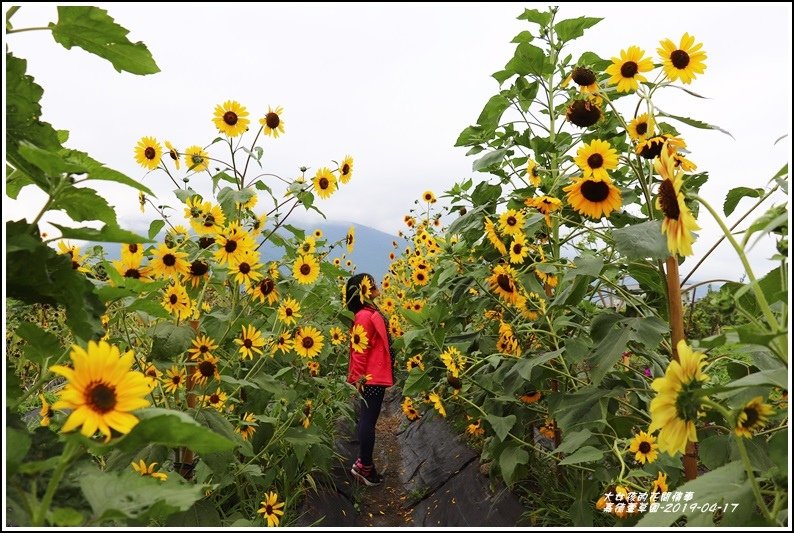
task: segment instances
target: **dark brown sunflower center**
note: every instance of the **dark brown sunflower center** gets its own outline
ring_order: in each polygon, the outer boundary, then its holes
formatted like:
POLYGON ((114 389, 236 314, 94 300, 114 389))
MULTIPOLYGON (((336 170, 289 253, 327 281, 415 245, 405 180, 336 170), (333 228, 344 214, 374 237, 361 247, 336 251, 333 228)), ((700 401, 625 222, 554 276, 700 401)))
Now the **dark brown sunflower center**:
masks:
POLYGON ((309 349, 313 347, 314 345, 314 340, 312 337, 308 336, 302 339, 302 345, 305 349, 309 349))
POLYGON ((644 441, 642 442, 641 442, 638 448, 640 452, 644 454, 648 454, 651 450, 651 445, 648 441, 644 441))
POLYGON ((207 345, 203 344, 199 347, 199 352, 202 353, 206 353, 209 351, 209 347, 207 345))
POLYGON ((310 252, 311 248, 311 244, 309 243, 303 243, 301 246, 301 250, 305 253, 306 253, 310 252))
POLYGON ((269 504, 265 506, 265 511, 267 515, 272 515, 273 513, 273 509, 272 505, 269 504))
POLYGON ((752 428, 758 421, 760 417, 758 411, 753 407, 746 407, 743 411, 746 417, 745 421, 740 424, 746 428, 752 428))
POLYGON ((75 271, 76 270, 80 267, 80 263, 76 261, 72 261, 72 267, 75 271))
POLYGON ((240 273, 244 274, 248 274, 251 270, 251 268, 249 264, 245 262, 241 262, 238 266, 238 269, 240 273))
POLYGON ((602 167, 604 162, 603 155, 595 153, 588 157, 587 161, 588 165, 591 169, 597 169, 602 167))
POLYGON ((177 150, 172 149, 170 151, 169 149, 169 154, 172 159, 176 161, 178 159, 178 155, 176 151, 177 150))
POLYGON ((346 163, 344 164, 343 165, 341 171, 342 175, 347 175, 350 171, 350 165, 346 163))
POLYGON ((215 217, 211 214, 207 214, 205 217, 204 222, 204 226, 209 228, 214 226, 215 224, 215 217))
MULTIPOLYGON (((601 118, 601 111, 599 107, 586 100, 575 100, 569 107, 566 113, 566 118, 574 124, 580 127, 588 127, 594 125, 601 118)), ((533 168, 531 175, 537 179, 537 176, 533 168)))
POLYGON ((517 223, 517 219, 513 216, 509 216, 506 220, 506 225, 509 226, 515 226, 517 223))
POLYGON ((169 300, 172 305, 174 305, 177 303, 178 299, 178 298, 175 294, 171 294, 173 295, 170 295, 169 300))
POLYGON ((677 195, 673 184, 668 178, 662 181, 659 190, 659 205, 666 218, 674 220, 678 220, 680 215, 680 207, 678 203, 677 195))
POLYGON ((237 242, 234 240, 228 240, 224 246, 224 248, 227 253, 231 253, 235 251, 237 248, 237 242))
POLYGON ((519 255, 521 254, 523 247, 523 245, 519 243, 514 243, 512 247, 512 250, 514 254, 519 255))
POLYGON ((175 375, 173 376, 172 376, 171 380, 173 384, 178 385, 180 384, 182 379, 181 376, 182 375, 175 375))
POLYGON ((132 268, 130 269, 129 269, 124 273, 124 277, 136 279, 139 279, 141 276, 139 269, 132 268))
POLYGON ((359 344, 361 340, 360 335, 356 334, 353 337, 353 344, 359 344))
POLYGON ((673 52, 670 56, 671 61, 674 67, 678 69, 685 69, 689 65, 690 61, 690 57, 688 53, 682 50, 678 49, 673 52))
POLYGON ((596 82, 596 77, 593 71, 590 69, 582 67, 577 67, 573 70, 572 77, 573 81, 582 86, 587 86, 591 85, 596 82))
POLYGON ((150 160, 154 160, 156 156, 156 150, 152 147, 148 147, 144 150, 144 154, 146 158, 150 160))
POLYGON ((200 248, 205 249, 214 244, 215 240, 213 237, 201 237, 199 240, 199 244, 200 248))
POLYGON ((199 277, 207 273, 208 271, 208 264, 198 260, 191 262, 190 273, 192 276, 199 277))
POLYGON ((321 189, 325 190, 326 189, 329 187, 329 181, 327 178, 323 177, 322 176, 318 182, 321 189))
POLYGON ((608 198, 610 190, 608 184, 603 181, 598 181, 586 180, 581 186, 581 192, 585 199, 595 203, 602 202, 608 198))
POLYGON ((352 245, 354 237, 352 235, 348 234, 346 238, 346 244, 348 245, 352 245))
POLYGON ((170 254, 165 254, 162 259, 163 264, 168 267, 173 267, 176 263, 176 256, 172 254, 168 253, 170 254))
POLYGON ((137 253, 138 249, 138 245, 133 243, 134 244, 128 244, 128 251, 132 254, 133 254, 137 253))
POLYGON ((291 308, 287 307, 285 310, 285 315, 288 317, 293 315, 293 311, 291 308))
POLYGON ((633 78, 637 74, 638 70, 638 66, 636 62, 632 61, 628 61, 622 64, 620 71, 623 78, 633 78))
POLYGON ((246 338, 245 340, 244 338, 243 344, 245 347, 250 349, 252 347, 253 343, 251 339, 246 338))
POLYGON ((215 365, 210 361, 203 361, 198 365, 198 369, 201 375, 206 378, 213 376, 215 372, 215 365))
POLYGON ((226 111, 223 116, 223 120, 226 124, 230 126, 234 126, 238 121, 238 117, 237 114, 232 111, 226 111))
POLYGON ((259 288, 263 295, 268 295, 275 289, 275 285, 272 279, 266 278, 260 283, 259 288))
POLYGON ((644 135, 647 133, 648 129, 648 124, 645 122, 639 122, 636 127, 636 131, 638 135, 644 135))
POLYGON ((280 119, 277 113, 269 112, 265 117, 265 121, 268 128, 273 129, 277 128, 280 123, 280 119))
POLYGON ((299 270, 302 275, 307 276, 311 273, 312 269, 310 265, 305 263, 301 265, 299 270))
POLYGON ((85 396, 86 402, 92 411, 102 414, 112 411, 117 403, 117 399, 115 387, 102 382, 92 382, 86 387, 85 396))
POLYGON ((425 201, 429 201, 428 202, 433 198, 431 197, 433 196, 425 194, 427 195, 424 196, 425 201))
POLYGON ((422 272, 418 272, 417 275, 417 279, 420 280, 420 281, 425 279, 425 277, 423 273, 422 272))
POLYGON ((210 403, 214 404, 219 403, 221 399, 219 395, 217 394, 214 394, 210 395, 210 403))
POLYGON ((511 280, 509 276, 505 274, 499 274, 496 279, 497 285, 504 291, 510 293, 514 292, 514 288, 511 280))

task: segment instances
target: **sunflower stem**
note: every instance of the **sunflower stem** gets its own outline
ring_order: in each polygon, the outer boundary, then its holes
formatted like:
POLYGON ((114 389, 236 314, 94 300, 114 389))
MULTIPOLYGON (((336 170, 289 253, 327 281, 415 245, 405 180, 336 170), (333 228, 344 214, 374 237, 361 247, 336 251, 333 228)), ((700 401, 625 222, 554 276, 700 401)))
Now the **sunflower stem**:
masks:
MULTIPOLYGON (((716 221, 725 236, 734 248, 741 261, 750 282, 750 286, 754 294, 769 327, 773 333, 780 333, 782 329, 770 307, 762 290, 758 283, 744 250, 735 239, 722 218, 706 200, 694 194, 693 198, 704 206, 716 221)), ((784 363, 788 364, 788 357, 787 348, 781 352, 773 350, 776 354, 784 363)))
POLYGON ((51 375, 48 367, 60 364, 65 357, 71 352, 71 346, 68 346, 57 359, 50 365, 43 365, 40 377, 18 400, 11 405, 10 410, 15 411, 19 405, 20 405, 33 394, 38 392, 43 384, 51 379, 51 375))
POLYGON ((757 506, 761 511, 767 521, 772 525, 775 523, 774 516, 772 515, 767 507, 762 495, 759 483, 755 476, 751 461, 749 456, 742 436, 734 433, 734 438, 737 444, 747 476, 751 483, 757 506))
POLYGON ((43 498, 32 518, 31 525, 36 526, 42 526, 45 521, 55 493, 67 468, 80 450, 79 442, 75 439, 68 439, 61 455, 60 461, 53 474, 49 482, 43 498))
POLYGON ((6 35, 10 35, 10 34, 27 32, 34 31, 50 31, 53 29, 50 27, 29 27, 27 28, 23 28, 6 30, 6 35))

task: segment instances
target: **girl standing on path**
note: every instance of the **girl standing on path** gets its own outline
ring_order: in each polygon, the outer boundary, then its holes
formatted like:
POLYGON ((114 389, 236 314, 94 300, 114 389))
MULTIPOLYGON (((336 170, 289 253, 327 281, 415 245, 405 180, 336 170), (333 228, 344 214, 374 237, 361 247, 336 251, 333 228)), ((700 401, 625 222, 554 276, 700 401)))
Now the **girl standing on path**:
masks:
POLYGON ((389 335, 384 316, 372 301, 379 295, 373 276, 363 273, 351 277, 347 282, 345 294, 347 308, 355 315, 352 329, 350 333, 350 355, 347 382, 355 385, 361 396, 359 419, 357 429, 360 448, 360 455, 351 469, 351 474, 358 480, 368 486, 375 486, 382 482, 383 476, 377 473, 373 460, 373 454, 375 439, 375 427, 380 413, 386 387, 394 385, 393 370, 393 357, 389 335))

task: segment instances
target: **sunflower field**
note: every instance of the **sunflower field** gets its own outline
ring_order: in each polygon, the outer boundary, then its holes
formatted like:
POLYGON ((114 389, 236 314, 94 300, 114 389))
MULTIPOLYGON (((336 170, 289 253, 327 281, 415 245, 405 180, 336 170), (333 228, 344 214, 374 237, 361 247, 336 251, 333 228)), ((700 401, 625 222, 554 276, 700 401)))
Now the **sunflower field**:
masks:
MULTIPOLYGON (((729 190, 720 209, 698 193, 709 177, 687 150, 686 128, 722 130, 697 119, 663 112, 654 103, 667 91, 684 91, 694 99, 697 79, 707 74, 707 45, 688 35, 661 38, 653 52, 628 43, 608 60, 588 51, 574 58, 565 48, 602 19, 585 17, 558 21, 556 8, 523 11, 527 29, 515 37, 515 54, 494 77, 500 88, 455 144, 467 148, 478 176, 455 183, 441 195, 426 190, 405 219, 404 247, 397 244, 377 302, 387 318, 401 374, 403 425, 424 417, 441 417, 476 449, 491 474, 520 497, 530 523, 537 526, 781 526, 788 523, 788 165, 756 187, 729 190), (678 265, 705 244, 696 237, 703 216, 716 220, 744 269, 746 281, 726 283, 707 300, 724 316, 717 327, 705 311, 685 324, 686 289, 678 265), (767 273, 752 272, 747 251, 761 236, 776 240, 778 267, 767 273), (754 199, 741 232, 724 222, 744 198, 754 199)), ((156 132, 144 132, 131 151, 142 176, 129 177, 66 145, 70 134, 40 119, 42 90, 10 45, 6 54, 6 194, 14 200, 25 186, 45 192, 46 204, 29 220, 6 221, 6 505, 8 526, 290 526, 307 492, 330 480, 341 421, 354 420, 346 374, 353 316, 343 305, 343 284, 356 267, 344 259, 356 244, 354 227, 339 241, 289 223, 295 209, 319 211, 318 205, 354 177, 353 157, 318 163, 319 171, 286 178, 268 172, 266 154, 286 132, 283 108, 228 100, 207 111, 207 130, 176 144, 156 132), (94 188, 99 179, 135 189, 150 228, 144 236, 121 228, 114 208, 94 188), (43 216, 61 210, 75 222, 51 239, 38 228, 43 216), (148 173, 174 183, 173 197, 159 199, 141 180, 148 173), (278 258, 263 260, 265 248, 278 258)), ((75 45, 112 63, 116 70, 144 76, 160 71, 148 49, 99 7, 65 6, 47 29, 67 50, 75 45)), ((13 7, 7 13, 6 34, 27 30, 12 27, 13 7)))

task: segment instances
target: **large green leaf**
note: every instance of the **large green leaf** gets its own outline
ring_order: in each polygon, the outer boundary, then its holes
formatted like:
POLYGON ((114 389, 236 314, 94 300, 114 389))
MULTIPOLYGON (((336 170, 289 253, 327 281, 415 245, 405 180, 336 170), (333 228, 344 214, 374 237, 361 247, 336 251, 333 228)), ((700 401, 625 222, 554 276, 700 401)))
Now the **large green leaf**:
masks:
POLYGON ((512 368, 509 372, 517 372, 524 380, 530 380, 532 369, 536 366, 547 362, 558 357, 562 354, 563 349, 560 349, 540 355, 520 359, 512 368))
POLYGON ((25 187, 34 183, 30 176, 29 176, 22 171, 7 164, 6 167, 6 195, 10 198, 17 199, 19 192, 25 187))
POLYGON ((732 189, 727 193, 723 208, 725 215, 728 216, 733 212, 741 199, 745 197, 749 197, 758 198, 764 193, 764 189, 760 188, 737 187, 732 189))
POLYGON ((472 168, 473 171, 485 171, 495 165, 499 165, 502 161, 507 153, 507 149, 497 149, 474 161, 472 168))
POLYGON ((574 452, 580 448, 592 435, 591 431, 588 429, 582 429, 584 430, 577 431, 564 435, 563 439, 560 445, 555 449, 555 453, 564 453, 569 454, 574 452))
POLYGON ((527 464, 529 460, 529 455, 527 451, 517 445, 513 445, 511 444, 503 450, 499 457, 499 465, 504 481, 509 484, 513 481, 515 470, 518 465, 527 464))
POLYGON ((108 15, 106 10, 95 7, 81 6, 58 6, 58 22, 49 24, 54 40, 68 49, 77 46, 111 62, 117 71, 126 71, 138 75, 152 74, 160 71, 146 46, 142 42, 132 43, 126 36, 130 32, 118 24, 108 15))
POLYGON ((667 245, 667 241, 661 230, 661 221, 654 220, 638 224, 612 230, 616 249, 628 259, 642 259, 646 258, 657 259, 666 259, 670 254, 667 245))
POLYGON ((51 224, 60 230, 62 238, 67 239, 84 240, 96 242, 137 243, 146 243, 154 241, 123 229, 114 224, 105 224, 102 228, 98 229, 85 227, 81 228, 72 228, 53 223, 51 224))
POLYGON ((545 53, 542 49, 527 42, 521 42, 517 47, 513 58, 506 64, 505 69, 515 72, 520 75, 542 75, 547 74, 551 67, 547 62, 545 53))
POLYGON ((189 347, 194 337, 194 333, 191 327, 186 325, 179 326, 169 323, 158 323, 151 329, 149 334, 152 339, 152 347, 150 356, 155 360, 173 361, 189 347))
POLYGON ((487 130, 493 130, 497 127, 504 112, 510 105, 510 100, 500 94, 492 97, 489 100, 482 111, 478 119, 478 124, 487 130))
POLYGON ((515 415, 509 415, 504 417, 488 414, 485 418, 493 429, 500 441, 504 441, 510 431, 515 424, 517 419, 515 415))
POLYGON ((408 396, 414 396, 422 392, 430 390, 432 387, 432 382, 429 376, 430 368, 422 372, 416 370, 412 370, 405 379, 405 383, 403 387, 403 395, 408 396))
POLYGON ((11 427, 6 427, 5 443, 6 445, 6 472, 9 477, 15 473, 24 459, 31 444, 31 438, 27 432, 11 427))
POLYGON ((657 108, 658 116, 663 117, 671 118, 693 127, 700 129, 706 129, 719 131, 735 139, 731 133, 721 127, 703 122, 698 120, 666 113, 657 108))
POLYGON ((584 446, 579 449, 559 462, 560 465, 565 465, 576 464, 601 460, 604 454, 604 450, 599 449, 592 446, 584 446))
POLYGON ((61 157, 70 164, 79 165, 87 175, 87 180, 111 181, 127 185, 141 191, 150 196, 156 196, 148 187, 118 171, 105 166, 100 162, 92 158, 86 153, 76 150, 61 150, 61 157))
POLYGON ((166 481, 161 481, 150 476, 141 476, 130 469, 119 472, 102 472, 92 469, 81 473, 78 478, 80 487, 94 514, 94 523, 104 523, 115 520, 134 520, 139 523, 145 523, 153 519, 161 520, 176 512, 187 510, 197 501, 204 497, 204 485, 191 484, 179 481, 177 474, 172 473, 166 481))
POLYGON ((107 203, 104 197, 100 196, 96 191, 90 188, 80 188, 69 185, 60 191, 55 200, 51 205, 50 210, 64 210, 71 219, 79 222, 83 221, 96 220, 104 222, 111 227, 118 227, 115 210, 107 203))
POLYGON ((525 20, 536 23, 542 26, 548 25, 551 20, 552 15, 548 11, 542 12, 536 9, 529 9, 525 8, 524 12, 516 18, 520 20, 525 20))
POLYGON ((60 354, 63 350, 57 337, 51 333, 43 330, 36 325, 27 321, 23 321, 17 327, 15 333, 26 341, 26 345, 24 349, 25 356, 30 360, 40 365, 44 364, 46 359, 60 354))
POLYGON ((602 18, 584 17, 580 17, 575 19, 569 19, 561 21, 555 24, 554 28, 561 42, 564 42, 572 40, 582 36, 584 34, 584 30, 593 26, 602 20, 602 18))

